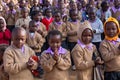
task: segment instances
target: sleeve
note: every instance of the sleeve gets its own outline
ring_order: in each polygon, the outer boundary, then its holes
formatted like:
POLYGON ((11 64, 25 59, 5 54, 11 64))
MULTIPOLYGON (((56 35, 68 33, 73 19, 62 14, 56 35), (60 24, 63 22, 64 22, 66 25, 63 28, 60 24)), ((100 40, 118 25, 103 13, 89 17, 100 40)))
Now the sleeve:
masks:
POLYGON ((107 62, 115 58, 119 55, 120 50, 119 49, 113 50, 114 49, 109 49, 107 44, 104 42, 103 41, 100 45, 100 46, 99 50, 101 54, 104 61, 107 62))
POLYGON ((54 30, 53 29, 53 27, 52 22, 49 26, 49 30, 48 31, 54 30))
POLYGON ((43 30, 43 37, 46 37, 47 35, 47 31, 45 26, 42 22, 43 30))
POLYGON ((103 33, 103 24, 101 20, 98 20, 99 24, 98 22, 99 26, 99 27, 100 28, 96 29, 96 33, 98 34, 103 33))
POLYGON ((72 53, 72 55, 76 68, 80 70, 84 70, 88 68, 92 67, 96 64, 93 63, 95 62, 91 60, 89 61, 85 61, 83 58, 83 54, 84 56, 83 52, 82 52, 78 50, 73 50, 72 53))
POLYGON ((10 40, 11 38, 11 33, 7 28, 4 33, 4 37, 5 39, 10 40))
POLYGON ((61 70, 65 70, 69 69, 71 65, 70 52, 67 52, 62 58, 61 56, 57 62, 57 68, 59 68, 61 70))
POLYGON ((56 63, 56 62, 52 57, 50 54, 47 54, 43 52, 41 56, 40 63, 42 67, 45 72, 49 72, 52 71, 53 67, 56 63))
POLYGON ((15 24, 15 27, 19 27, 20 25, 20 20, 18 19, 15 24))
POLYGON ((14 74, 18 73, 23 70, 27 68, 27 66, 26 62, 21 62, 19 63, 14 61, 14 53, 13 55, 12 51, 5 51, 3 58, 4 64, 4 68, 7 73, 14 74))

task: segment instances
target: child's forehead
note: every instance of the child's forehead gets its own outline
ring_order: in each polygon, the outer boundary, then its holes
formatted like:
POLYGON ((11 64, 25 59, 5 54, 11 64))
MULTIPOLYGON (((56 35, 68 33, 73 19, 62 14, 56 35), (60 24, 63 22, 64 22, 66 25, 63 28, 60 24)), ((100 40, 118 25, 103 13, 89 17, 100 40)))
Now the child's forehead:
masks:
POLYGON ((61 35, 60 34, 52 35, 51 33, 50 38, 51 39, 61 39, 61 35))

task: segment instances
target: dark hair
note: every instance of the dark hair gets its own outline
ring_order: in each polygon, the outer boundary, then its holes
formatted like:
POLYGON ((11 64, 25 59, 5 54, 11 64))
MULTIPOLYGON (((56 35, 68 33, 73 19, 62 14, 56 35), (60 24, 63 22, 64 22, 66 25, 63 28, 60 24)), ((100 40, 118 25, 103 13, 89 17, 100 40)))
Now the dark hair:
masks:
POLYGON ((56 14, 60 13, 61 18, 62 16, 62 15, 60 11, 55 11, 53 15, 55 16, 56 14))
POLYGON ((49 32, 47 36, 47 40, 49 40, 51 36, 60 35, 60 36, 62 40, 62 35, 60 31, 56 30, 53 30, 49 32))
POLYGON ((48 10, 51 10, 51 14, 52 13, 52 9, 50 8, 46 8, 44 11, 45 16, 48 10))
POLYGON ((34 16, 40 13, 40 11, 32 11, 30 15, 31 17, 32 20, 34 16))
POLYGON ((108 1, 104 0, 101 4, 101 7, 103 7, 108 4, 109 4, 108 1))

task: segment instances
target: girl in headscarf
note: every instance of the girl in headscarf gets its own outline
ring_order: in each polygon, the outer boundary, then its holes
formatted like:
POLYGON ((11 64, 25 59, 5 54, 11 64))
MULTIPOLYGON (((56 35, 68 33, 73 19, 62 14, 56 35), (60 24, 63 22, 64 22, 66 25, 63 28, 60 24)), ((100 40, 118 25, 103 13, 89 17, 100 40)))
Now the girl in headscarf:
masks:
POLYGON ((120 80, 120 38, 118 36, 120 32, 119 24, 117 20, 115 18, 111 17, 109 18, 108 19, 105 23, 104 26, 105 39, 101 42, 100 46, 100 50, 98 50, 102 53, 101 54, 104 61, 105 67, 104 79, 105 78, 104 80, 120 80))
POLYGON ((71 52, 75 65, 75 66, 77 70, 77 76, 78 80, 93 80, 93 68, 95 65, 102 64, 102 62, 99 56, 98 58, 97 55, 95 59, 93 59, 93 53, 97 51, 96 47, 94 47, 96 46, 92 44, 91 41, 93 37, 93 33, 90 23, 87 21, 83 22, 85 23, 81 23, 81 24, 78 31, 78 42, 74 48, 73 47, 72 54, 71 52))
POLYGON ((8 46, 10 42, 9 42, 11 39, 11 33, 6 27, 6 22, 4 18, 2 17, 0 17, 0 44, 8 44, 8 46))

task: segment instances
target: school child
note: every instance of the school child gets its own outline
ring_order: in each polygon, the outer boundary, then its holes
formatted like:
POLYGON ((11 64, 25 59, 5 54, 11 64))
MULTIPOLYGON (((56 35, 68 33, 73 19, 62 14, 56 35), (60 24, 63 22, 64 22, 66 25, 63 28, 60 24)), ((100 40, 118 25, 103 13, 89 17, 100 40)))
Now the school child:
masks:
POLYGON ((106 0, 102 2, 101 5, 101 9, 99 9, 96 13, 96 14, 98 17, 99 18, 100 18, 103 23, 110 17, 111 17, 111 12, 109 8, 109 5, 108 0, 107 2, 106 0))
POLYGON ((48 32, 49 26, 53 21, 54 20, 52 16, 52 12, 50 8, 46 8, 48 9, 45 9, 45 16, 42 20, 41 22, 46 26, 46 29, 48 32))
POLYGON ((37 25, 38 29, 37 33, 38 32, 41 36, 42 35, 43 38, 45 38, 47 34, 47 31, 45 25, 39 21, 42 19, 41 12, 37 11, 33 11, 31 17, 31 19, 35 21, 37 25))
POLYGON ((61 47, 62 38, 62 34, 58 31, 56 30, 52 30, 54 31, 50 31, 48 34, 48 38, 49 48, 42 53, 41 57, 40 61, 41 60, 40 62, 44 71, 45 71, 43 79, 46 80, 50 80, 48 79, 55 80, 69 80, 68 72, 68 68, 69 69, 71 64, 70 57, 70 52, 65 49, 61 47))
POLYGON ((70 4, 70 10, 77 10, 77 3, 74 1, 70 1, 69 6, 70 4))
POLYGON ((77 4, 78 14, 78 18, 81 22, 82 20, 82 5, 79 1, 77 4))
POLYGON ((67 32, 68 37, 67 35, 68 39, 68 47, 71 52, 72 50, 76 44, 77 42, 77 38, 78 40, 77 36, 77 32, 78 28, 80 25, 80 21, 77 19, 78 15, 77 11, 75 10, 70 10, 70 19, 68 23, 67 21, 67 30, 68 34, 67 32))
POLYGON ((104 76, 104 80, 119 80, 120 78, 120 74, 119 76, 120 72, 120 62, 119 64, 120 54, 119 56, 120 52, 120 40, 118 36, 120 32, 120 28, 118 27, 120 27, 118 22, 115 18, 111 17, 109 18, 108 19, 105 23, 104 26, 105 39, 101 42, 100 46, 100 50, 99 50, 101 53, 102 57, 104 61, 105 69, 104 76))
POLYGON ((94 59, 93 61, 93 52, 96 52, 96 48, 95 45, 92 44, 91 41, 93 37, 93 34, 91 26, 89 22, 87 21, 86 21, 82 23, 81 24, 78 30, 78 41, 76 45, 73 49, 71 53, 75 64, 75 66, 77 70, 77 79, 80 80, 93 80, 93 67, 99 64, 102 64, 102 59, 101 61, 100 57, 96 57, 95 61, 94 59))
POLYGON ((101 20, 96 16, 96 8, 90 7, 88 10, 88 17, 89 17, 88 21, 89 21, 94 33, 94 35, 92 36, 94 36, 92 40, 93 44, 96 45, 97 49, 99 49, 99 45, 101 41, 102 41, 101 36, 103 32, 103 24, 101 20))
POLYGON ((11 39, 11 33, 6 27, 6 22, 4 18, 2 17, 0 17, 0 44, 8 44, 9 46, 10 42, 9 42, 11 39))
POLYGON ((0 80, 9 80, 9 78, 8 74, 4 71, 3 60, 3 56, 5 49, 9 46, 5 44, 0 44, 0 80))
POLYGON ((30 15, 32 11, 35 11, 35 8, 38 8, 38 10, 42 9, 42 7, 43 6, 39 5, 39 1, 37 0, 33 0, 33 4, 31 8, 30 9, 30 15))
POLYGON ((111 8, 112 16, 113 17, 117 19, 120 24, 120 1, 118 0, 114 0, 114 6, 111 8))
POLYGON ((11 2, 8 4, 9 8, 9 9, 6 16, 5 17, 7 23, 7 27, 12 33, 12 29, 13 30, 15 26, 16 16, 16 10, 14 8, 14 4, 15 3, 11 2))
POLYGON ((42 44, 43 46, 43 39, 41 35, 37 32, 37 28, 38 30, 36 22, 33 20, 29 22, 29 30, 27 38, 27 41, 26 41, 29 47, 30 47, 35 51, 36 55, 40 55, 42 44))
POLYGON ((26 38, 26 32, 23 28, 19 27, 18 27, 14 28, 14 29, 12 33, 12 43, 5 51, 3 58, 4 65, 4 69, 9 75, 9 80, 27 80, 25 79, 30 80, 34 80, 33 76, 31 72, 31 70, 33 70, 37 68, 37 63, 32 59, 30 58, 34 55, 35 55, 34 51, 29 47, 26 44, 25 46, 26 38))
POLYGON ((60 31, 62 34, 62 45, 61 46, 66 49, 67 49, 66 36, 67 38, 67 28, 66 24, 62 21, 62 17, 60 12, 55 12, 54 15, 54 21, 50 24, 49 29, 49 31, 56 30, 60 31))
POLYGON ((15 27, 20 27, 24 24, 28 25, 29 27, 29 23, 31 20, 29 14, 28 16, 29 11, 28 8, 24 7, 26 8, 22 8, 21 11, 21 13, 22 17, 17 19, 16 24, 15 22, 15 27))

